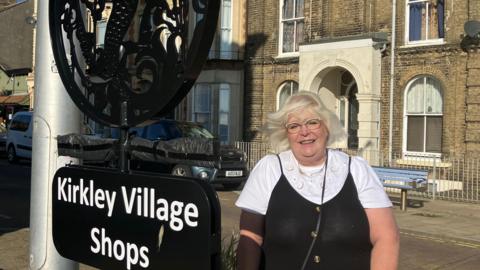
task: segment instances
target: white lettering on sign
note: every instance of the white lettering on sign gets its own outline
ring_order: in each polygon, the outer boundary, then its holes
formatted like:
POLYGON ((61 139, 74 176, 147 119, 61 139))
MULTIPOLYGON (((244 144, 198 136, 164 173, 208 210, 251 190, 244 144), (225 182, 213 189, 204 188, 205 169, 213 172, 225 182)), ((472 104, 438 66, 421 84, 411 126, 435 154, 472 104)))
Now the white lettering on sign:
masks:
MULTIPOLYGON (((128 188, 121 185, 122 199, 125 213, 167 222, 170 228, 175 231, 181 231, 185 225, 191 227, 197 227, 199 215, 198 207, 192 203, 185 203, 180 201, 174 200, 170 202, 163 198, 157 198, 155 188, 139 187, 128 188)), ((78 184, 73 184, 71 177, 59 177, 57 184, 57 200, 102 209, 107 208, 107 216, 111 217, 114 209, 117 192, 95 187, 94 180, 89 180, 87 186, 81 177, 78 184)))
POLYGON ((116 192, 107 190, 99 189, 95 189, 93 180, 89 180, 89 185, 87 186, 84 185, 84 180, 80 179, 78 185, 72 183, 71 178, 63 178, 59 177, 58 181, 57 200, 62 201, 73 203, 78 203, 81 205, 96 207, 100 209, 104 209, 106 204, 108 212, 106 216, 111 217, 114 206, 116 196, 116 192))
POLYGON ((90 249, 93 253, 98 254, 112 258, 112 254, 116 260, 121 261, 125 261, 126 266, 128 270, 130 270, 132 265, 136 265, 139 264, 143 268, 147 268, 149 265, 149 260, 148 255, 149 251, 148 247, 142 246, 138 246, 133 243, 125 243, 120 240, 113 240, 106 235, 106 230, 103 228, 100 229, 95 227, 93 227, 90 233, 91 238, 94 244, 90 246, 90 249))
POLYGON ((185 203, 175 200, 170 203, 164 198, 156 198, 155 189, 143 188, 134 188, 128 189, 124 186, 121 187, 124 207, 127 214, 136 214, 137 216, 141 216, 168 222, 170 228, 175 231, 181 231, 186 223, 190 227, 198 227, 198 216, 199 218, 198 208, 195 204, 189 203, 184 207, 185 203), (183 219, 179 218, 183 215, 183 219))

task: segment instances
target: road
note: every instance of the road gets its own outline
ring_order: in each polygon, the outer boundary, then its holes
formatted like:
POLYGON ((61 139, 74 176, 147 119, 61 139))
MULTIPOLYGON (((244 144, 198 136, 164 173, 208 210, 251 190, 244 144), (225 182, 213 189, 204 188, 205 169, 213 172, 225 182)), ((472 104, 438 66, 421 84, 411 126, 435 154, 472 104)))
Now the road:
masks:
MULTIPOLYGON (((30 186, 30 163, 25 163, 14 165, 8 164, 4 159, 0 159, 0 253, 8 252, 15 260, 4 261, 7 256, 0 256, 0 270, 15 269, 27 269, 28 239, 29 216, 30 186)), ((433 238, 415 234, 401 233, 401 242, 400 269, 456 269, 460 270, 477 269, 480 264, 480 246, 471 246, 460 243, 433 238)), ((239 211, 234 205, 238 192, 222 190, 217 190, 222 208, 222 233, 224 238, 237 231, 239 211)), ((83 265, 79 268, 83 270, 94 269, 83 265)))
POLYGON ((8 164, 4 159, 0 159, 0 235, 23 228, 27 228, 29 225, 30 189, 30 163, 24 162, 19 164, 13 165, 8 164))

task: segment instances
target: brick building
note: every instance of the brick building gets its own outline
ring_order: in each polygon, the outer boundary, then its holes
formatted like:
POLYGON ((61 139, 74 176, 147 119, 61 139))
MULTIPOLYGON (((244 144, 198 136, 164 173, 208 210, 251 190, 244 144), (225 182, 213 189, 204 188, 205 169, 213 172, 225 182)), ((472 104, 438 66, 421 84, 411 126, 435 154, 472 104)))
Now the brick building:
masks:
POLYGON ((200 123, 218 137, 222 144, 231 144, 236 141, 241 141, 244 133, 243 126, 244 114, 243 110, 244 84, 244 54, 246 26, 246 0, 220 0, 219 17, 215 37, 211 46, 208 58, 197 80, 188 95, 176 109, 174 118, 192 121, 200 123))
MULTIPOLYGON (((207 60, 193 87, 177 108, 168 115, 163 115, 163 117, 192 121, 200 123, 212 132, 224 144, 242 140, 243 128, 244 66, 244 50, 246 26, 246 0, 220 0, 220 6, 217 27, 207 60)), ((98 46, 102 46, 106 28, 111 10, 111 1, 108 1, 101 20, 96 23, 98 38, 98 46)), ((189 28, 194 30, 201 15, 191 12, 189 19, 189 28)), ((104 133, 104 126, 89 120, 92 129, 99 133, 104 133)), ((141 17, 137 17, 132 24, 139 25, 141 17)), ((91 22, 88 26, 89 31, 93 32, 94 26, 91 22)), ((189 32, 188 38, 193 38, 193 32, 189 32)), ((130 35, 134 36, 136 31, 131 31, 130 35)), ((145 0, 139 2, 143 6, 145 0)), ((132 29, 139 29, 135 25, 132 29)), ((189 7, 192 12, 194 7, 189 7)), ((143 11, 138 10, 140 15, 143 11)))
POLYGON ((13 0, 0 0, 0 7, 8 6, 13 4, 17 1, 13 0))
POLYGON ((301 90, 311 91, 318 94, 327 106, 336 113, 349 135, 349 139, 334 146, 339 148, 362 149, 401 154, 404 158, 421 156, 440 157, 448 155, 471 156, 480 154, 480 55, 477 37, 470 37, 465 33, 464 26, 467 21, 480 20, 480 1, 456 0, 277 0, 250 0, 247 7, 248 26, 247 31, 245 79, 245 120, 246 140, 260 141, 260 137, 256 132, 269 112, 275 111, 291 93, 301 90))

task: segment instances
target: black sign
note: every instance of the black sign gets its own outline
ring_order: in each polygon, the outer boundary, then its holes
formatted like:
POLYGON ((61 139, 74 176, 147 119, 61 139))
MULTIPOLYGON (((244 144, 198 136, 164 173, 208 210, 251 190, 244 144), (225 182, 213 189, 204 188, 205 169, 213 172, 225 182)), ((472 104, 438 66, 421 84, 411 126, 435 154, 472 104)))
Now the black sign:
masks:
POLYGON ((78 167, 66 167, 58 169, 54 177, 52 191, 53 225, 53 238, 56 249, 64 257, 103 269, 219 269, 220 235, 220 210, 218 198, 210 185, 194 179, 177 177, 167 175, 139 174, 123 174, 112 171, 78 167))
POLYGON ((49 11, 50 34, 55 62, 64 85, 71 98, 81 111, 94 120, 110 126, 134 126, 147 120, 156 115, 167 115, 185 97, 199 75, 206 60, 217 28, 220 0, 145 0, 90 1, 80 0, 50 0, 49 11), (89 24, 98 27, 88 27, 89 24))

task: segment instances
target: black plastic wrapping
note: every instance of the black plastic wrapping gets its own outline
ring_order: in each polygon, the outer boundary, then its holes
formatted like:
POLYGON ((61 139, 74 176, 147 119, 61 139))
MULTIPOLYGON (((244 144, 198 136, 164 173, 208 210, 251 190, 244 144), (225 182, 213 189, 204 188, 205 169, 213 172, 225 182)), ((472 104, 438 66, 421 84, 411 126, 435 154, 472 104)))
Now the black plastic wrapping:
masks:
POLYGON ((59 135, 57 138, 59 156, 69 156, 75 158, 79 158, 88 161, 96 161, 94 162, 116 160, 118 157, 116 152, 118 141, 117 139, 95 137, 95 136, 75 134, 68 134, 66 135, 59 135))
POLYGON ((142 138, 134 137, 130 143, 130 153, 132 159, 147 161, 158 162, 178 163, 201 166, 208 167, 206 166, 213 167, 217 161, 216 148, 217 150, 216 142, 212 140, 200 138, 179 138, 166 141, 152 141, 142 138))
MULTIPOLYGON (((193 165, 214 167, 217 162, 218 142, 214 140, 199 138, 179 138, 167 141, 152 141, 134 136, 130 141, 128 148, 127 147, 131 159, 154 162, 179 163, 193 165)), ((68 156, 94 162, 110 161, 118 159, 118 139, 102 138, 87 135, 71 134, 57 136, 59 156, 68 156)))

